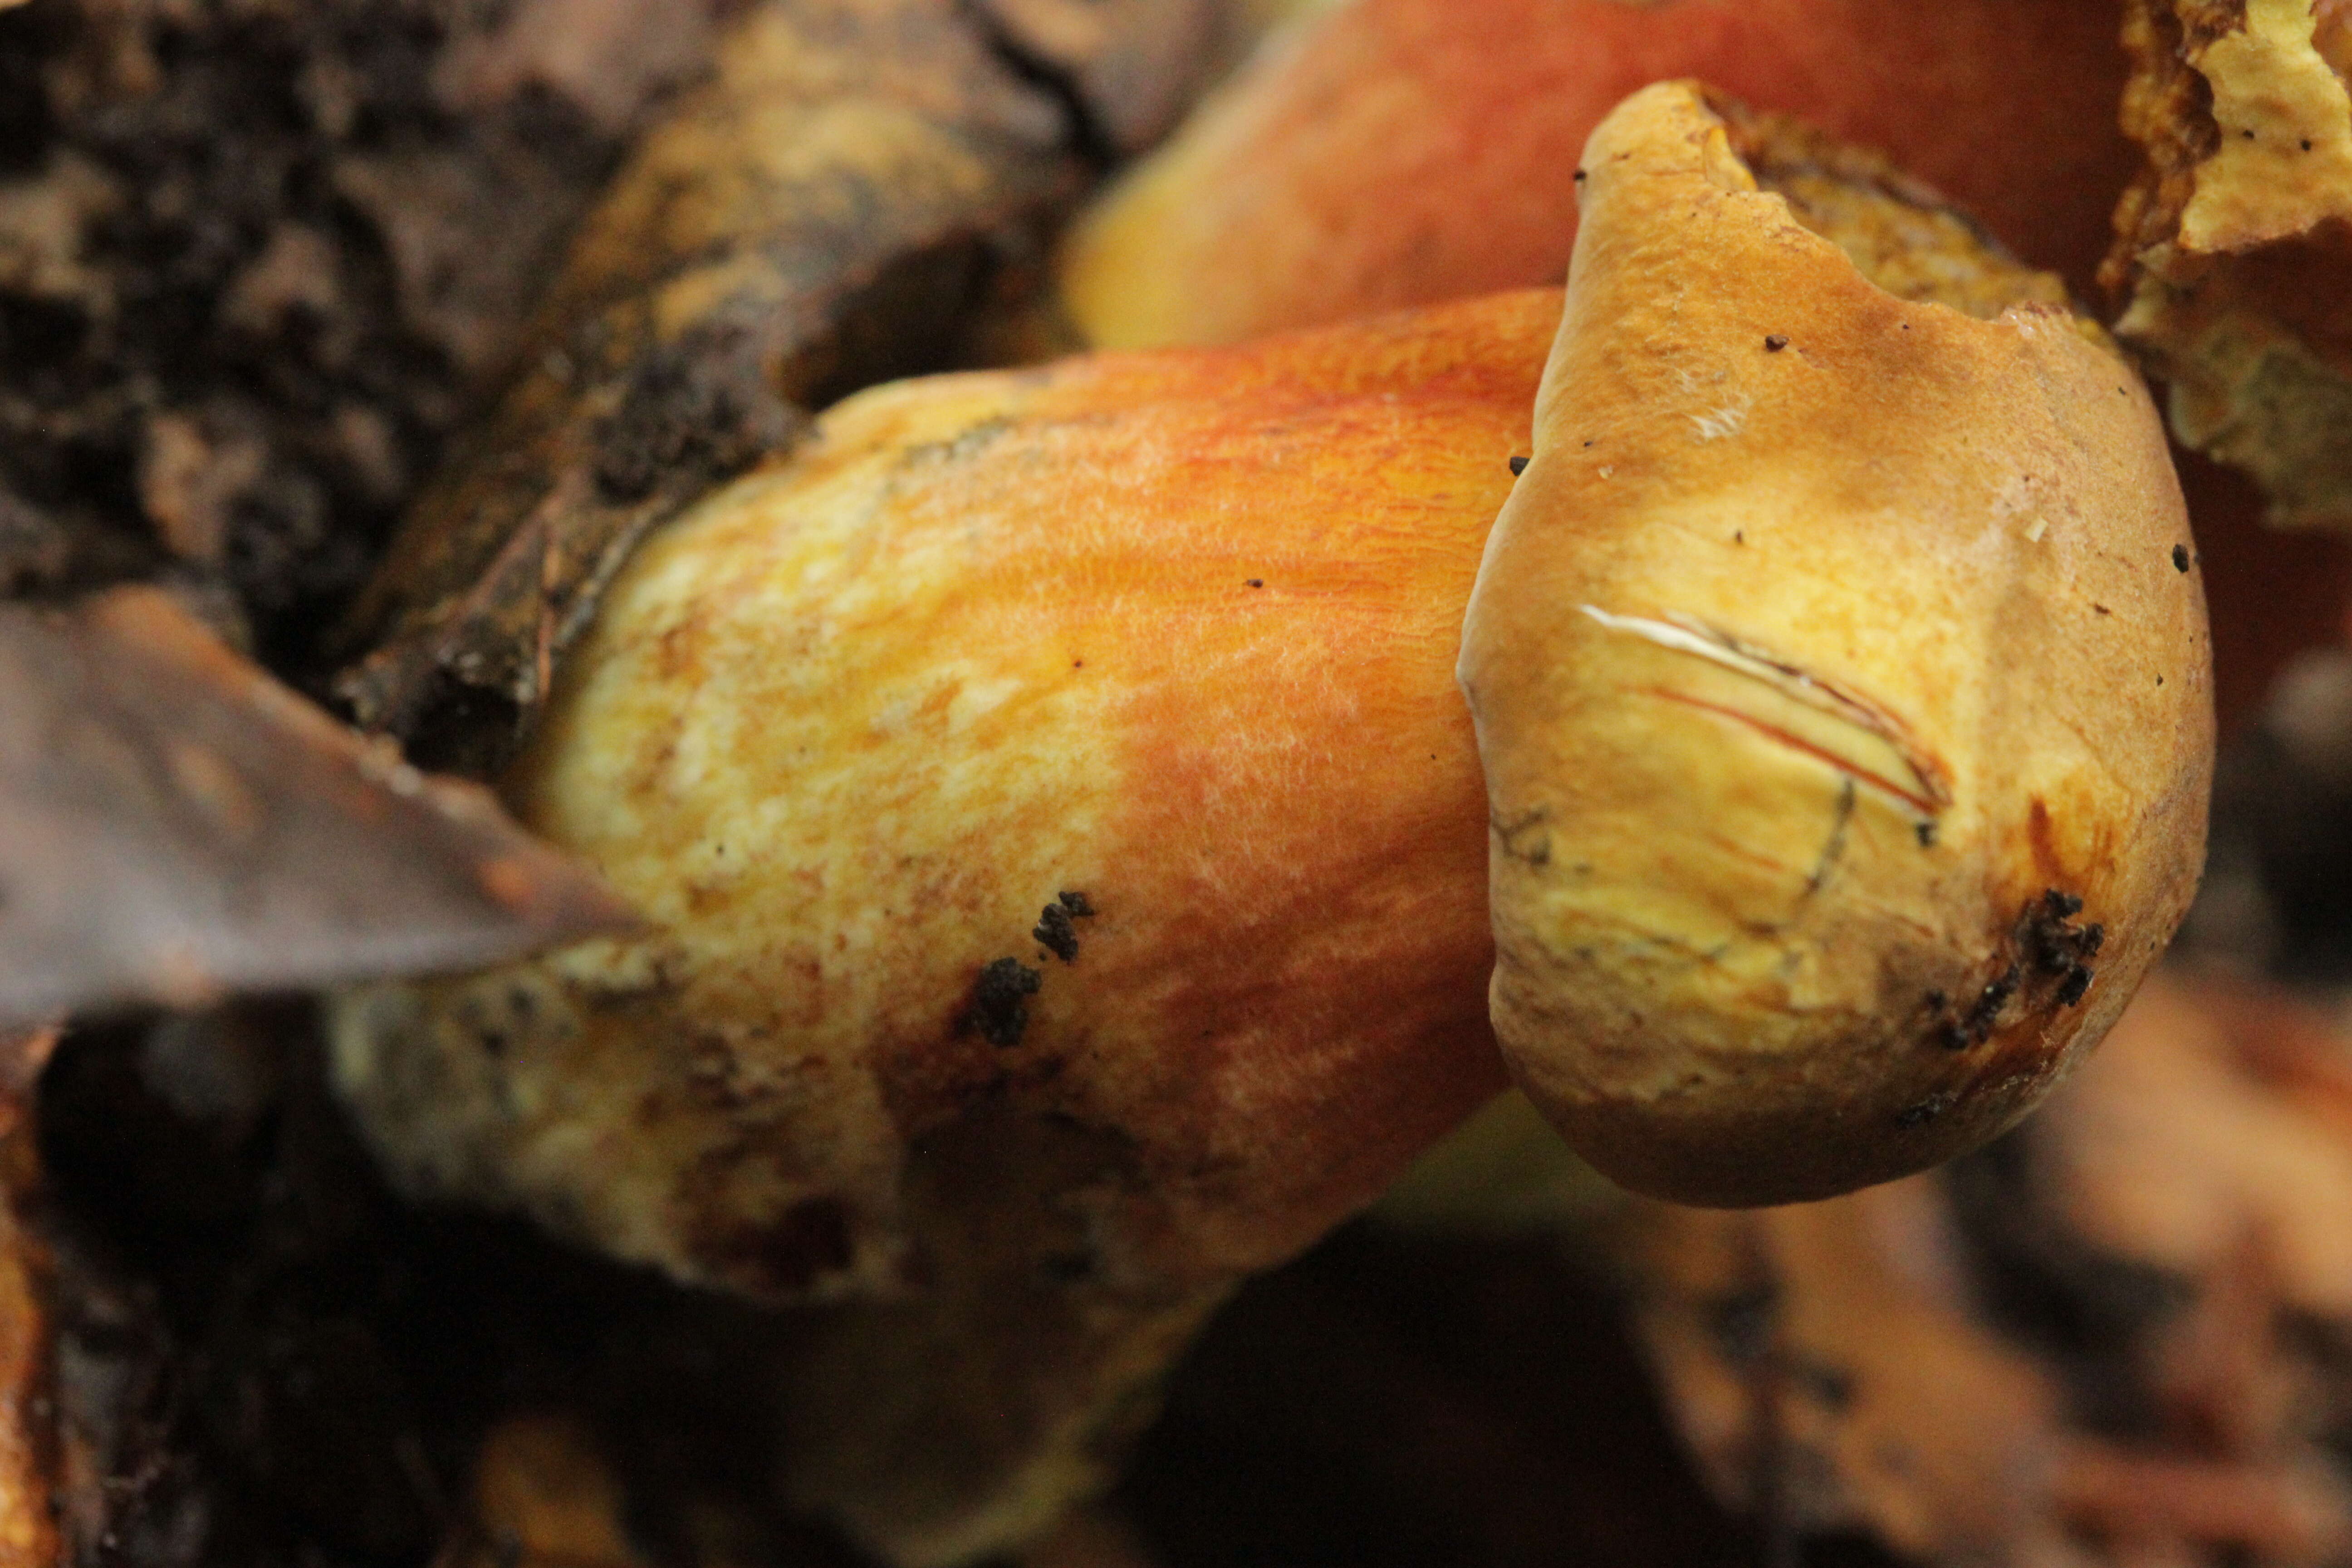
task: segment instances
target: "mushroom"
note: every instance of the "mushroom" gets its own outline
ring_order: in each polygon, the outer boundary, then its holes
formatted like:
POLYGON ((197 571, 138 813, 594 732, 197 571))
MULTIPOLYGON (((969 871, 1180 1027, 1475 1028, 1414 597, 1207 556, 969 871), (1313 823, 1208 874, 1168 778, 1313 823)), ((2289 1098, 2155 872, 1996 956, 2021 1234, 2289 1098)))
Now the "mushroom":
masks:
POLYGON ((2099 332, 1919 188, 1680 83, 1636 93, 1596 130, 1579 173, 1585 206, 1563 318, 1538 404, 1533 459, 1496 523, 1465 618, 1460 675, 1475 720, 1490 806, 1494 1025, 1515 1075, 1582 1155, 1627 1187, 1687 1204, 1748 1205, 1821 1197, 1928 1167, 1990 1137, 2026 1113, 2107 1028, 2183 914, 2201 862, 2212 741, 2209 656, 2193 544, 2158 417, 2132 368, 2099 332))
POLYGON ((529 826, 593 864, 648 921, 646 932, 467 977, 350 992, 334 1008, 334 1071, 386 1167, 410 1194, 518 1210, 602 1251, 769 1303, 865 1302, 807 1319, 785 1470, 790 1496, 899 1563, 956 1562, 1035 1533, 1072 1497, 1098 1487, 1162 1366, 1233 1282, 1306 1247, 1505 1082, 1485 1017, 1484 817, 1475 742, 1451 675, 1461 607, 1527 426, 1559 296, 1539 289, 1235 349, 1084 359, 1041 370, 934 378, 866 392, 833 410, 801 453, 736 481, 656 533, 614 582, 505 792, 529 826))
POLYGON ((1349 0, 1303 18, 1200 107, 1162 150, 1129 170, 1072 227, 1057 264, 1061 306, 1087 342, 1107 348, 1230 341, 1496 289, 1556 282, 1565 272, 1578 215, 1566 174, 1595 125, 1624 95, 1660 79, 1700 77, 1750 101, 1797 114, 1839 138, 1876 146, 1969 207, 2019 252, 2086 287, 2111 239, 2110 213, 2133 168, 2132 149, 2113 122, 2125 76, 2113 5, 2073 0, 1953 0, 1898 5, 1840 0, 1349 0))
MULTIPOLYGON (((2196 584, 2161 445, 2131 374, 2063 310, 2062 284, 2006 260, 1962 217, 1878 161, 1779 123, 1733 119, 1759 169, 1888 286, 1970 300, 1992 322, 1895 299, 1754 188, 1720 115, 1679 88, 1643 95, 1605 131, 1585 270, 1539 404, 1560 295, 1529 290, 1234 348, 1112 355, 880 387, 835 407, 806 447, 717 491, 656 534, 614 582, 504 791, 525 823, 596 867, 647 921, 643 931, 467 977, 353 989, 331 1008, 336 1081, 395 1181, 412 1194, 522 1211, 585 1246, 768 1304, 828 1307, 777 1321, 794 1345, 782 1492, 895 1563, 948 1564, 1034 1537, 1108 1471, 1174 1351, 1238 1279, 1304 1248, 1505 1083, 1488 1025, 1487 792, 1517 801, 1528 755, 1495 752, 1561 623, 1601 636, 1611 667, 1722 701, 1655 756, 1624 752, 1641 728, 1599 709, 1580 754, 1624 765, 1657 848, 1696 844, 1682 813, 1741 775, 1773 852, 1804 855, 1780 889, 1843 942, 1825 973, 1878 962, 1905 984, 1859 997, 1854 1022, 1916 1045, 1934 1078, 1981 1089, 1947 1117, 1856 1119, 1844 1143, 1719 1151, 1754 1194, 1861 1180, 1992 1131, 2049 1072, 2012 1046, 2108 1016, 2171 920, 2196 858, 2209 731, 2196 584), (1619 594, 1634 512, 1584 520, 1586 600, 1533 602, 1537 512, 1612 482, 1616 458, 1576 466, 1573 379, 1590 383, 1663 550, 1645 582, 1673 603, 1619 594), (2028 890, 1992 876, 2014 792, 1983 750, 2056 731, 2046 756, 2016 759, 2050 806, 2032 843, 2055 869, 2028 890), (1962 584, 1888 566, 1898 511, 1921 500, 1973 506, 1927 552, 1984 576, 1962 584), (1545 422, 1470 626, 1466 662, 1489 773, 1453 674, 1480 545, 1528 445, 1530 408, 1545 422), (1872 413, 1828 492, 1832 437, 1790 426, 1916 371, 1920 408, 1872 413), (1567 375, 1612 290, 1659 341, 1567 375), (2086 455, 1988 399, 2041 396, 2033 373, 2077 400, 2086 455), (1951 618, 1891 657, 1855 582, 1951 618), (2018 653, 2067 674, 2059 648, 2116 663, 2053 698, 1986 667, 2018 653), (1701 537, 1706 475, 1745 476, 1753 537, 1701 537), (1862 920, 1889 889, 1952 945, 1862 920), (1827 497, 1841 531, 1807 543, 1790 508, 1827 497), (2118 816, 2113 771, 2169 795, 2118 816), (2141 584, 2133 550, 2155 531, 2164 584, 2141 584), (1664 200, 1712 210, 1712 236, 1670 222, 1664 200), (1925 1017, 1911 982, 1948 986, 1944 1014, 1925 1017), (2106 719, 2154 728, 2112 756, 2106 719), (1780 371, 1830 389, 1773 401, 1780 371), (2122 692, 2158 654, 2163 690, 2122 692), (1524 686, 1489 679, 1497 648, 1524 686), (1676 300, 1697 336, 1665 332, 1676 300)), ((1807 1101, 1768 1053, 1795 1013, 1757 1005, 1758 1119, 1841 1118, 1855 1075, 1908 1071, 1908 1055, 1833 1062, 1807 1101)), ((1518 942, 1509 874, 1535 853, 1512 826, 1496 908, 1518 942)), ((1688 1160, 1688 1121, 1652 1116, 1660 1161, 1688 1160)), ((1770 879, 1727 869, 1743 899, 1770 879)))

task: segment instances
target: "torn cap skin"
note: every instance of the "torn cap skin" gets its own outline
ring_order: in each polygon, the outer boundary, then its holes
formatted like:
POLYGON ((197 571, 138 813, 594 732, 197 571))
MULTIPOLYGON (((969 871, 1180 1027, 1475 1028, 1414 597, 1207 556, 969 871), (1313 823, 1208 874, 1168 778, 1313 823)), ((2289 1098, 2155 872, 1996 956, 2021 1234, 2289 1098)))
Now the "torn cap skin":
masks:
POLYGON ((1629 1188, 1685 1203, 1730 1206, 1817 1199, 1948 1160, 2022 1117, 2110 1025, 2184 911, 2201 862, 2213 738, 2205 612, 2182 500, 2152 404, 2107 342, 1917 186, 1675 83, 1628 99, 1595 132, 1582 162, 1583 215, 1563 317, 1537 407, 1533 459, 1496 521, 1467 613, 1460 667, 1489 788, 1494 1022, 1516 1076, 1580 1152, 1629 1188))

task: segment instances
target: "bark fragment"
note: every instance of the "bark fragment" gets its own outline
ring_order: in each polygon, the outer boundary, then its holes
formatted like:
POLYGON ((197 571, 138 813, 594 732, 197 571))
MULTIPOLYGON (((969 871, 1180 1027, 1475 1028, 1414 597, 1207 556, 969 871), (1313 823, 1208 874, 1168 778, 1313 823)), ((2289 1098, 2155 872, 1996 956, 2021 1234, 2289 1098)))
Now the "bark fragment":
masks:
POLYGON ((596 208, 530 331, 523 373, 498 413, 419 501, 347 629, 360 658, 337 683, 363 726, 399 734, 420 758, 485 773, 508 754, 536 716, 560 657, 588 621, 604 585, 644 533, 722 478, 795 437, 806 411, 845 389, 954 359, 958 334, 1000 270, 1082 182, 1067 118, 1050 95, 1022 83, 949 0, 814 0, 753 11, 723 41, 718 77, 649 135, 596 208))

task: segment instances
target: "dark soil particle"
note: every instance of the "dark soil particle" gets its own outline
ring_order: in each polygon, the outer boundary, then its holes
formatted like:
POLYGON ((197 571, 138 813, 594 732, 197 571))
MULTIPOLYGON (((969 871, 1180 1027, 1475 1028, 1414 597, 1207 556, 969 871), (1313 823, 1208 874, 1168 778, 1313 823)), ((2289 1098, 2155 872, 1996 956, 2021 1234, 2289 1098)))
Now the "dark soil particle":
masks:
POLYGON ((2051 1000, 2054 1006, 2073 1006, 2085 995, 2095 975, 2089 962, 2101 952, 2105 938, 2104 924, 2095 922, 2079 926, 2071 923, 2084 907, 2080 897, 2054 889, 2046 890, 2038 906, 2028 910, 2022 944, 2030 959, 2042 973, 2056 977, 2057 984, 2051 1000))
POLYGON ((1079 951, 1079 944, 1070 911, 1057 902, 1045 906, 1041 911, 1040 921, 1031 933, 1036 941, 1066 963, 1074 963, 1079 951))
POLYGON ((2023 979, 2021 965, 2013 963, 1981 990, 1962 1023, 1973 1038, 1980 1040, 1992 1029, 2002 1009, 2016 994, 2023 979))
POLYGON ((1954 1095, 1937 1092, 1902 1110, 1895 1120, 1899 1129, 1909 1130, 1927 1125, 1939 1117, 1956 1102, 1954 1095))
POLYGON ((979 1033, 989 1044, 1004 1049, 1020 1046, 1029 1020, 1027 998, 1036 994, 1042 985, 1043 973, 1022 963, 1016 958, 1005 957, 986 963, 976 978, 961 1026, 962 1030, 979 1033))
POLYGON ((1982 987, 1964 1015, 1955 1018, 1947 1012, 1948 1000, 1943 991, 1927 992, 1928 1038, 1945 1048, 1959 1052, 1985 1043, 2000 1026, 2002 1016, 2020 998, 2030 1011, 2074 1006, 2086 994, 2095 976, 2090 963, 2102 950, 2105 933, 2102 923, 2074 924, 2084 905, 2079 896, 2051 888, 2025 906, 2012 926, 2006 948, 2011 955, 2004 968, 1982 987))
MULTIPOLYGON (((0 538, 0 587, 55 593, 169 569, 233 589, 265 657, 301 668, 324 622, 370 567, 400 504, 498 374, 558 247, 620 152, 635 112, 667 84, 656 72, 615 89, 625 101, 583 105, 520 74, 498 94, 453 87, 452 58, 498 52, 500 8, 399 0, 258 0, 128 7, 32 0, 0 15, 0 254, 12 259, 0 272, 0 512, 32 516, 55 542, 26 551, 20 522, 0 538)), ((646 16, 676 35, 704 0, 657 0, 646 16)), ((670 77, 697 66, 688 50, 670 77)))

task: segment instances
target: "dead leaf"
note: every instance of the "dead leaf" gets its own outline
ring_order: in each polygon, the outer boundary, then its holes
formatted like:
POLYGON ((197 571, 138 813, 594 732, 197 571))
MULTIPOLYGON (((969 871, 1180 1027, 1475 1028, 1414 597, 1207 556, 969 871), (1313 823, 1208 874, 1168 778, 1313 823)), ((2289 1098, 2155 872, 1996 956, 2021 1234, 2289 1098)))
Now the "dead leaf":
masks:
POLYGON ((512 825, 479 787, 429 777, 355 735, 230 651, 157 590, 124 587, 63 612, 0 605, 0 1017, 25 1019, 130 1000, 187 1004, 231 988, 290 988, 379 974, 478 964, 627 924, 625 910, 589 875, 512 825))
POLYGON ((1636 1281, 1635 1321, 1656 1360, 1671 1405, 1718 1497, 1763 1519, 1774 1537, 1862 1531, 1920 1558, 1999 1561, 2028 1542, 2047 1548, 2056 1531, 2043 1491, 2055 1455, 2057 1387, 2042 1368, 1969 1319, 1949 1229, 1933 1177, 1916 1177, 1827 1203, 1737 1213, 1638 1203, 1627 1222, 1636 1281))
POLYGON ((2308 1103, 2291 1088, 2286 1070, 2300 1060, 2315 1077, 2333 1047, 2339 1072, 2352 1056, 2321 1022, 2274 991, 2255 992, 2246 985, 2189 987, 2161 976, 2145 988, 2113 1036, 2025 1142, 2037 1203, 2088 1246, 2199 1281, 2217 1281, 2237 1267, 2250 1238, 2258 1238, 2273 1302, 2352 1328, 2352 1135, 2320 1102, 2308 1103))
POLYGON ((1786 1535, 1856 1530, 1918 1559, 2031 1564, 2339 1564, 2352 1550, 2352 1467, 2335 1445, 2352 1396, 2352 1132, 2339 1099, 2352 1041, 2276 989, 2159 976, 2147 985, 2088 1067, 2017 1135, 1943 1172, 1820 1205, 1733 1215, 1640 1205, 1623 1233, 1637 1314, 1677 1417, 1720 1497, 1778 1519, 1786 1535))

